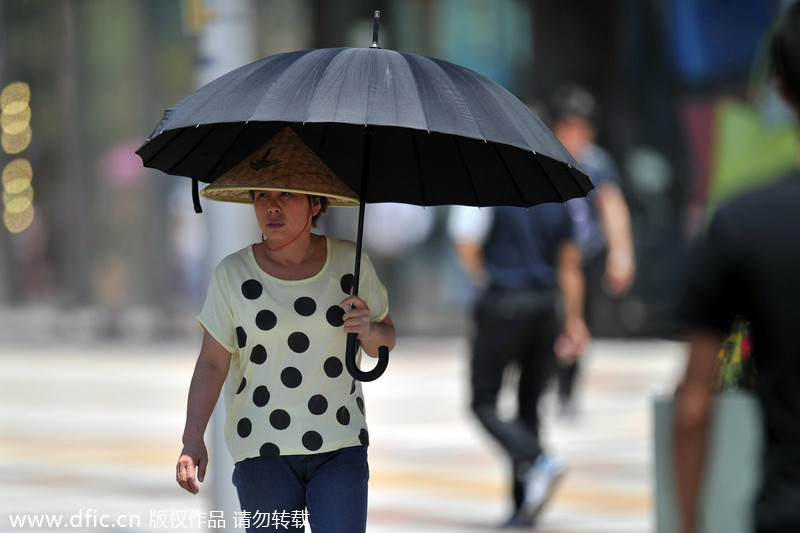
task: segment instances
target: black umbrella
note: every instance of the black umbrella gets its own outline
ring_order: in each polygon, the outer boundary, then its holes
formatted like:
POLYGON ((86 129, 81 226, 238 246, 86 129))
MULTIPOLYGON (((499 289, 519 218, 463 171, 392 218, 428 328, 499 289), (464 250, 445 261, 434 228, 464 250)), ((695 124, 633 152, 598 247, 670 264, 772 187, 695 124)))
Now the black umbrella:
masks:
MULTIPOLYGON (((509 91, 478 73, 445 61, 377 47, 377 11, 373 47, 306 50, 272 55, 239 68, 198 89, 166 111, 160 123, 137 152, 145 166, 193 179, 195 208, 200 211, 197 182, 211 183, 287 125, 360 197, 354 292, 358 292, 364 208, 366 202, 399 202, 419 205, 530 206, 546 202, 561 202, 585 195, 594 187, 572 157, 536 115, 509 91)), ((355 335, 348 336, 347 368, 355 378, 368 382, 382 374, 388 360, 388 350, 380 354, 377 367, 367 374, 355 365, 355 335)))

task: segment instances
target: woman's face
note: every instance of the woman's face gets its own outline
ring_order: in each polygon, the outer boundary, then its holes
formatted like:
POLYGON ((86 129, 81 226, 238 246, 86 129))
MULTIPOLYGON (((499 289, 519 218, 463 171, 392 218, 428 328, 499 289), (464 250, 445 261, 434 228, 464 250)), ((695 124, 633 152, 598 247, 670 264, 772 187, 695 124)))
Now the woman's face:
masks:
POLYGON ((320 209, 320 203, 318 198, 303 194, 278 191, 254 191, 254 208, 261 231, 267 238, 271 246, 278 246, 293 239, 303 232, 311 229, 309 218, 317 214, 320 209))

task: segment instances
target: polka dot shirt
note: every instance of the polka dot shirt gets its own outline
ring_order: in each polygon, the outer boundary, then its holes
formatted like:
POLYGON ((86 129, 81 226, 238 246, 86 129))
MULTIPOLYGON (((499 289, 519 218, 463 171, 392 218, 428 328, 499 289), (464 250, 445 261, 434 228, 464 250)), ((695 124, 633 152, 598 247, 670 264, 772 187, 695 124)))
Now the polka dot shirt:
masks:
MULTIPOLYGON (((346 335, 342 327, 344 310, 338 305, 350 292, 356 245, 349 241, 327 238, 327 258, 322 270, 312 278, 288 281, 271 277, 257 265, 251 245, 225 258, 215 269, 198 322, 233 355, 224 390, 227 413, 226 440, 234 462, 258 456, 293 455, 325 452, 369 443, 361 384, 350 376, 344 368, 346 335)), ((369 304, 372 322, 382 321, 388 314, 387 294, 367 256, 362 259, 359 296, 369 304)))

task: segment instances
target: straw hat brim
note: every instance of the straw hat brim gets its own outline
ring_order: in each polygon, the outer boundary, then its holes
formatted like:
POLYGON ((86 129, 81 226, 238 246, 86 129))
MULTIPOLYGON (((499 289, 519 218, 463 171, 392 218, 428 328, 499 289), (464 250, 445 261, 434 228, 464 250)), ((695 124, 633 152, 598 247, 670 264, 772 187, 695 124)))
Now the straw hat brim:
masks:
POLYGON ((205 188, 200 193, 203 197, 211 200, 237 203, 252 204, 254 199, 251 196, 251 191, 269 191, 288 192, 298 194, 305 194, 315 196, 323 196, 328 198, 328 206, 333 207, 356 207, 360 204, 357 198, 336 195, 332 193, 289 188, 273 187, 260 187, 256 186, 230 187, 215 189, 210 185, 205 188))
POLYGON ((201 191, 203 197, 212 200, 239 203, 252 203, 251 191, 268 190, 328 197, 328 206, 359 206, 359 198, 311 149, 307 147, 291 128, 287 126, 261 147, 201 191))

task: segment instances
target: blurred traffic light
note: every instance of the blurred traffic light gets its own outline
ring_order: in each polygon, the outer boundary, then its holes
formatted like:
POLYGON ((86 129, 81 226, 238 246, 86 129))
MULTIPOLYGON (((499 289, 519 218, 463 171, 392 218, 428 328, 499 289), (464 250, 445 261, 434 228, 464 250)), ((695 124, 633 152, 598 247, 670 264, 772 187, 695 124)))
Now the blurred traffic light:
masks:
MULTIPOLYGON (((34 194, 32 184, 33 170, 29 160, 22 158, 15 158, 5 165, 2 171, 2 183, 3 223, 9 232, 18 233, 29 227, 34 217, 33 198, 34 194)), ((30 89, 27 83, 17 81, 6 86, 0 93, 0 145, 6 154, 17 155, 29 147, 32 137, 31 124, 30 89)))

